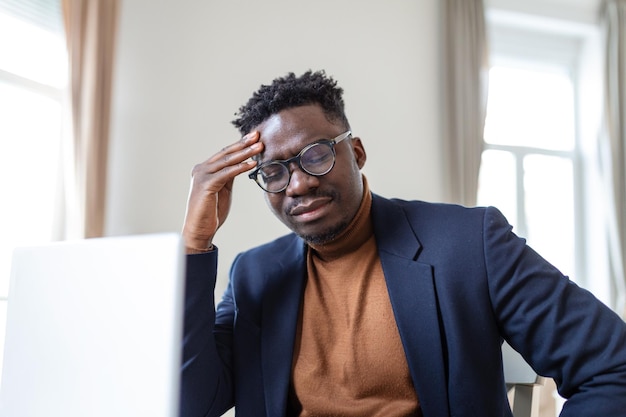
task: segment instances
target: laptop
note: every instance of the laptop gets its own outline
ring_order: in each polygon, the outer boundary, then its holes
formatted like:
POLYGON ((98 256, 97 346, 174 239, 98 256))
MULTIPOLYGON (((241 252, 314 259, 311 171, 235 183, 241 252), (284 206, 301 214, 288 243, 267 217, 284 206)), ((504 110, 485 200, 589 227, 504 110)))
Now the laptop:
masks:
POLYGON ((180 236, 172 233, 69 241, 16 249, 13 256, 7 311, 6 339, 0 393, 0 417, 178 417, 179 388, 182 330, 182 310, 184 286, 184 250, 180 236))

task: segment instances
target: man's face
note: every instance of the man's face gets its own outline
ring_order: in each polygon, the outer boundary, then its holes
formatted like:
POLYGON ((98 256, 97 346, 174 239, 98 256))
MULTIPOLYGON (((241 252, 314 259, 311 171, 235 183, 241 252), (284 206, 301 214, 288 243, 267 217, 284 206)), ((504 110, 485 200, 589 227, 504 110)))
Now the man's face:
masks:
MULTIPOLYGON (((292 173, 288 187, 280 193, 264 193, 267 203, 276 216, 290 229, 309 243, 320 244, 331 240, 344 229, 354 217, 359 207, 363 194, 363 184, 360 170, 366 161, 366 154, 359 138, 345 140, 335 146, 336 161, 332 170, 323 176, 312 176, 302 171, 296 163, 289 165, 292 173)), ((260 156, 260 163, 276 160, 285 160, 296 155, 307 145, 321 139, 332 139, 349 129, 339 122, 333 123, 328 120, 319 105, 306 105, 285 110, 273 115, 255 128, 260 134, 260 139, 264 144, 264 151, 260 156)))

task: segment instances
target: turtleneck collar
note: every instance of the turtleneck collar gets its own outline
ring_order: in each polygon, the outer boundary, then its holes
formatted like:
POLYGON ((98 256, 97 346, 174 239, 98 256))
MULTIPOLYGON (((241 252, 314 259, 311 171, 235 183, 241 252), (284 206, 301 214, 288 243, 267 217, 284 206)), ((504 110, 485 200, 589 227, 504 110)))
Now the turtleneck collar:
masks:
POLYGON ((355 216, 346 229, 333 240, 322 245, 308 245, 320 258, 326 260, 332 260, 340 257, 340 256, 354 251, 361 247, 373 234, 373 227, 371 217, 371 210, 372 198, 366 178, 362 175, 363 181, 363 195, 361 204, 355 216))

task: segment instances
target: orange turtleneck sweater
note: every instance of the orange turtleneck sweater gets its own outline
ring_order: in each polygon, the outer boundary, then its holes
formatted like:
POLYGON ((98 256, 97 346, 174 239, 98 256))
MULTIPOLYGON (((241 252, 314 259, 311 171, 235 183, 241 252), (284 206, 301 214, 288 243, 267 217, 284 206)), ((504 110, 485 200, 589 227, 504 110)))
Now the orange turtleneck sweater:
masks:
POLYGON ((309 247, 307 258, 307 280, 300 315, 293 360, 290 399, 290 415, 304 416, 361 417, 396 417, 421 416, 418 400, 414 389, 392 309, 375 241, 370 211, 372 198, 364 177, 364 195, 360 208, 352 222, 342 234, 328 244, 309 247))

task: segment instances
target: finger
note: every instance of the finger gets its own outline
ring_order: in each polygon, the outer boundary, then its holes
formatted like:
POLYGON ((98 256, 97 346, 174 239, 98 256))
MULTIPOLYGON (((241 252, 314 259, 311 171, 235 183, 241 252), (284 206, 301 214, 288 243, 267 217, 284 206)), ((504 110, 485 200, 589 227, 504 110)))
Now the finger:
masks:
POLYGON ((225 147, 219 152, 212 156, 208 161, 211 162, 217 162, 222 160, 227 162, 233 158, 233 155, 238 156, 245 156, 246 154, 251 152, 251 148, 253 153, 254 151, 259 149, 257 144, 260 138, 259 134, 256 130, 246 135, 238 141, 225 147))
POLYGON ((217 166, 228 166, 240 163, 250 159, 259 154, 263 151, 264 147, 263 143, 257 142, 249 146, 244 148, 239 151, 226 154, 220 159, 219 159, 213 163, 217 166))
POLYGON ((215 172, 207 172, 202 164, 195 167, 192 173, 194 183, 201 185, 201 188, 208 191, 217 192, 224 187, 227 183, 231 182, 239 175, 254 168, 258 162, 248 159, 235 164, 226 166, 223 168, 215 172))
POLYGON ((251 159, 254 156, 260 153, 263 149, 263 143, 257 142, 251 146, 236 152, 224 155, 215 160, 211 159, 204 162, 198 165, 194 168, 194 174, 210 175, 221 176, 225 175, 229 177, 233 177, 256 166, 257 162, 251 159))
POLYGON ((248 159, 234 165, 230 165, 224 168, 220 171, 213 175, 218 176, 223 176, 229 180, 233 180, 237 176, 251 170, 258 165, 257 161, 248 159))

